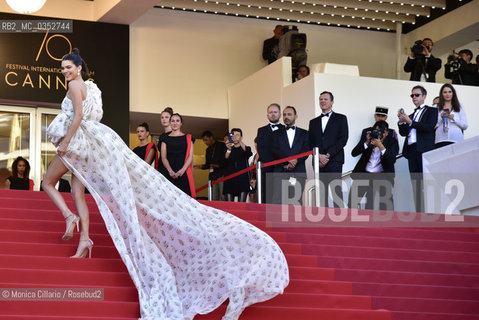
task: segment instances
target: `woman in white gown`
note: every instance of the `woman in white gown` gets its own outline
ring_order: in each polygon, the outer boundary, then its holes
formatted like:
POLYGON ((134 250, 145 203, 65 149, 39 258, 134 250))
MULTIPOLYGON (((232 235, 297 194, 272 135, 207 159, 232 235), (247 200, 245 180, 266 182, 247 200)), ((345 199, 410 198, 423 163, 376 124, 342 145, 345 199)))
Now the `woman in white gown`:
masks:
POLYGON ((43 188, 59 208, 66 219, 67 229, 63 239, 68 241, 73 235, 74 227, 79 221, 82 229, 78 248, 75 257, 83 257, 90 252, 93 244, 88 235, 88 212, 84 197, 84 184, 94 197, 109 233, 138 290, 142 320, 182 320, 193 319, 196 314, 205 314, 212 311, 229 297, 229 303, 224 319, 235 320, 248 305, 270 299, 283 291, 289 282, 289 270, 284 256, 278 245, 267 235, 250 224, 227 213, 201 204, 175 187, 152 167, 137 157, 114 131, 99 122, 102 116, 101 93, 95 83, 83 80, 81 73, 85 73, 86 66, 76 49, 62 59, 62 71, 68 82, 68 92, 62 103, 62 112, 52 123, 47 131, 52 141, 58 148, 44 179, 43 188), (70 211, 54 186, 57 181, 68 169, 72 172, 72 195, 79 214, 79 218, 70 211), (149 188, 144 188, 146 178, 149 188))

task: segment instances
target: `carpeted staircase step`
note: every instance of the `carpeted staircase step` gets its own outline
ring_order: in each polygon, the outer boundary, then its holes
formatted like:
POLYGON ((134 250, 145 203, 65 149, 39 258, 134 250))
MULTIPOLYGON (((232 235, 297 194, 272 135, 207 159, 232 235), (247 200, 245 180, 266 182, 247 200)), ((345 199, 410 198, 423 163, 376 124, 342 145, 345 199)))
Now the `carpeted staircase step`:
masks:
MULTIPOLYGON (((41 270, 57 270, 57 272, 62 272, 66 270, 75 271, 108 272, 118 272, 127 273, 127 270, 123 263, 120 259, 73 259, 62 257, 40 256, 8 255, 0 255, 0 269, 11 269, 16 270, 20 269, 41 270)), ((306 267, 290 266, 290 279, 328 280, 334 280, 334 270, 330 268, 306 267)))
MULTIPOLYGON (((3 242, 3 244, 0 248, 0 255, 28 255, 45 256, 68 257, 75 254, 77 246, 73 241, 63 245, 44 243, 36 244, 13 242, 3 242)), ((309 256, 301 254, 286 254, 285 255, 289 265, 294 266, 313 267, 317 267, 317 258, 314 256, 309 256)), ((99 259, 121 259, 115 247, 94 245, 92 252, 92 257, 102 257, 99 259)))
POLYGON ((373 237, 366 235, 359 236, 345 235, 322 234, 288 233, 288 241, 305 244, 315 244, 334 245, 355 246, 359 245, 366 247, 388 248, 405 249, 434 250, 460 252, 468 252, 475 253, 479 252, 479 242, 455 241, 450 240, 446 242, 442 240, 428 239, 411 239, 406 237, 402 238, 394 237, 373 237))
POLYGON ((442 262, 435 261, 413 260, 367 258, 356 257, 338 256, 320 256, 318 259, 318 266, 340 269, 350 269, 373 270, 411 272, 416 272, 441 273, 448 272, 449 274, 464 275, 479 275, 479 264, 465 263, 460 263, 448 261, 442 262))
POLYGON ((430 285, 421 285, 399 284, 384 283, 372 282, 368 283, 364 282, 353 282, 353 294, 376 296, 403 297, 413 297, 427 299, 427 298, 434 299, 465 300, 469 300, 472 298, 477 299, 479 296, 479 288, 446 286, 430 285))
POLYGON ((479 275, 459 275, 438 273, 412 272, 383 271, 371 270, 364 270, 338 269, 335 273, 336 279, 345 281, 368 282, 372 279, 378 282, 385 283, 418 284, 416 285, 433 285, 457 287, 464 287, 479 288, 479 275))
POLYGON ((319 294, 314 294, 310 293, 306 294, 300 293, 285 293, 265 302, 257 304, 263 306, 281 306, 290 305, 291 302, 295 302, 295 307, 309 307, 314 306, 317 308, 342 309, 363 309, 367 310, 371 309, 371 297, 366 296, 352 295, 319 294))
POLYGON ((28 269, 12 269, 0 268, 0 282, 5 283, 12 282, 20 282, 35 283, 39 285, 44 284, 55 284, 95 286, 119 286, 130 287, 134 285, 128 273, 122 272, 108 272, 68 270, 58 271, 60 270, 28 269))
POLYGON ((363 247, 360 243, 356 246, 327 245, 319 244, 307 244, 303 245, 303 254, 322 256, 340 256, 357 257, 378 259, 422 260, 443 262, 446 261, 450 261, 479 264, 479 253, 460 252, 456 252, 436 250, 401 249, 391 248, 363 247))
POLYGON ((395 311, 392 315, 392 320, 478 320, 478 314, 474 315, 459 313, 448 313, 426 312, 403 312, 395 311))
POLYGON ((325 235, 354 236, 365 237, 388 238, 430 240, 448 241, 473 242, 477 243, 479 240, 479 232, 465 231, 461 228, 451 230, 443 231, 438 228, 428 228, 424 229, 410 228, 385 228, 373 227, 369 228, 351 227, 320 227, 302 228, 270 228, 276 232, 287 232, 290 237, 298 233, 303 234, 303 237, 309 237, 314 238, 316 234, 325 235))
MULTIPOLYGON (((72 259, 63 256, 61 257, 34 255, 20 255, 16 254, 14 255, 0 255, 0 268, 38 269, 61 270, 95 271, 102 272, 127 272, 126 266, 124 264, 121 259, 98 259, 94 258, 90 259, 72 259)), ((328 268, 322 268, 322 270, 332 270, 328 268)))
POLYGON ((386 308, 392 311, 422 312, 421 313, 427 312, 434 313, 456 313, 459 309, 463 314, 472 315, 479 315, 479 301, 473 297, 470 297, 471 300, 461 300, 439 299, 425 299, 409 298, 393 297, 381 296, 381 297, 372 297, 373 306, 381 306, 381 308, 386 308))
MULTIPOLYGON (((0 192, 0 196, 2 199, 2 207, 1 211, 13 209, 45 210, 54 211, 61 215, 59 209, 45 196, 45 198, 35 200, 30 198, 20 198, 2 197, 0 192)), ((92 213, 98 213, 99 211, 97 206, 94 201, 87 201, 88 210, 92 213)), ((77 212, 73 202, 70 198, 66 197, 66 202, 68 206, 72 212, 77 212)))
MULTIPOLYGON (((48 232, 28 231, 20 231, 8 229, 3 229, 0 226, 0 242, 13 242, 29 244, 35 243, 56 244, 66 244, 77 245, 78 241, 78 233, 75 231, 73 239, 67 242, 61 241, 62 232, 56 232, 52 231, 48 232)), ((100 246, 110 247, 116 251, 113 242, 110 236, 104 233, 98 234, 91 233, 90 237, 94 242, 95 247, 100 246)), ((302 248, 301 244, 282 242, 278 242, 283 252, 293 254, 301 254, 302 248)))
POLYGON ((285 292, 290 293, 301 293, 324 294, 352 295, 352 286, 351 282, 332 281, 324 280, 308 280, 310 279, 302 280, 304 279, 295 280, 293 279, 285 290, 285 292))
MULTIPOLYGON (((281 319, 288 320, 292 319, 311 320, 325 319, 330 320, 391 320, 391 315, 389 311, 385 310, 336 309, 330 308, 299 308, 295 309, 286 307, 259 307, 254 305, 247 308, 239 319, 256 320, 277 320, 281 319)), ((193 320, 220 320, 226 308, 222 306, 208 315, 196 316, 193 320)))

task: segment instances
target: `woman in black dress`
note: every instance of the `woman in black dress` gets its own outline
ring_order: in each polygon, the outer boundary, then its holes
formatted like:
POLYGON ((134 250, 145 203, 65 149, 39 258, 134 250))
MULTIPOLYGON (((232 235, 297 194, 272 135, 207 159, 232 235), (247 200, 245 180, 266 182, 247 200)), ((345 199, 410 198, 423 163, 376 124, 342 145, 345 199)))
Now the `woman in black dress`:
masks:
MULTIPOLYGON (((164 138, 165 137, 171 133, 172 131, 170 123, 170 119, 173 114, 173 109, 169 107, 166 107, 162 112, 160 115, 160 121, 162 126, 164 130, 164 133, 160 135, 158 143, 158 150, 161 151, 161 145, 164 138)), ((160 160, 157 168, 160 173, 164 176, 168 178, 169 176, 168 172, 164 166, 162 161, 160 160)))
POLYGON ((146 122, 139 124, 136 130, 138 138, 140 141, 140 146, 133 149, 133 152, 146 162, 151 165, 154 160, 156 169, 158 165, 158 151, 155 143, 147 141, 150 134, 149 127, 146 122))
MULTIPOLYGON (((226 143, 227 150, 225 154, 226 163, 225 176, 232 174, 248 167, 248 159, 252 154, 251 148, 242 142, 242 130, 238 128, 234 128, 231 130, 232 136, 232 143, 231 140, 226 143)), ((246 202, 247 195, 250 190, 250 178, 249 173, 245 173, 224 182, 223 192, 226 201, 234 201, 234 197, 238 196, 238 202, 246 202)))
POLYGON ((161 158, 164 166, 168 174, 167 178, 177 187, 195 199, 196 196, 192 171, 193 153, 193 147, 194 139, 190 134, 186 134, 181 131, 182 121, 182 117, 176 113, 171 116, 170 120, 172 132, 163 138, 161 146, 161 158))
POLYGON ((5 184, 8 189, 25 190, 33 190, 33 184, 34 186, 33 180, 29 179, 30 166, 28 161, 22 157, 17 157, 14 161, 12 165, 12 175, 6 179, 5 184))

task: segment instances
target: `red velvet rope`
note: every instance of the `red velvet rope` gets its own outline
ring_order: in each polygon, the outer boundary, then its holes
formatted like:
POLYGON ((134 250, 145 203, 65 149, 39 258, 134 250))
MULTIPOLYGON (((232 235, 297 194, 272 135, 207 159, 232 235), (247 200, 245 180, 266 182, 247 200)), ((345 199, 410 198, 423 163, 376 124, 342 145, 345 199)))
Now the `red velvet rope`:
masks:
MULTIPOLYGON (((263 164, 263 168, 290 161, 296 159, 308 156, 313 154, 313 151, 310 151, 288 157, 282 159, 276 160, 269 162, 263 164)), ((257 165, 251 165, 250 167, 246 168, 234 173, 222 178, 215 180, 211 182, 212 185, 220 183, 233 178, 240 175, 253 170, 256 169, 257 165)), ((197 189, 196 190, 197 193, 207 188, 208 184, 202 186, 197 189)))

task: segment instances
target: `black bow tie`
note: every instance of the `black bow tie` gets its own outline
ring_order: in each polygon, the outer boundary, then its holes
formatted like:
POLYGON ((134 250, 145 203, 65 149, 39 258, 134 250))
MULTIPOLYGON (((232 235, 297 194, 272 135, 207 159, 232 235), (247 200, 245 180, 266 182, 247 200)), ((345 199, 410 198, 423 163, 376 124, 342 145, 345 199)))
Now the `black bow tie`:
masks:
POLYGON ((422 109, 422 107, 416 107, 414 111, 414 112, 418 111, 422 109))
POLYGON ((325 114, 321 114, 320 118, 321 116, 321 118, 325 117, 329 117, 331 113, 332 112, 329 112, 325 114))
POLYGON ((270 124, 271 128, 278 128, 279 126, 279 124, 270 124))
POLYGON ((294 126, 290 127, 287 127, 286 130, 290 130, 290 129, 294 130, 297 128, 294 126))

